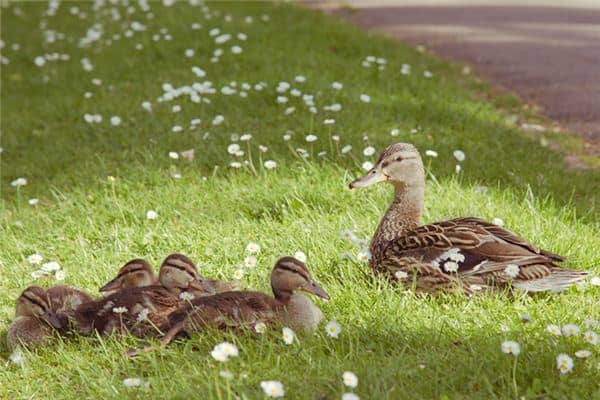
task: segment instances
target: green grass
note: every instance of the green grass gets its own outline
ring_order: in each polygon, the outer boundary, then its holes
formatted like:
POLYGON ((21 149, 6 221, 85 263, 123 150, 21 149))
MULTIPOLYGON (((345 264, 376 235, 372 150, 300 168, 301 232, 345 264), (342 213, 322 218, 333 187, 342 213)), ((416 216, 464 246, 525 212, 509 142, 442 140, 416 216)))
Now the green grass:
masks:
POLYGON ((342 251, 357 251, 339 238, 340 230, 354 227, 361 237, 370 237, 390 198, 389 187, 351 193, 345 185, 361 172, 363 136, 379 150, 396 139, 440 152, 438 158, 426 160, 429 172, 425 220, 429 222, 457 216, 502 217, 507 227, 545 248, 569 257, 568 266, 600 274, 600 228, 597 202, 600 180, 597 170, 566 172, 561 154, 542 147, 505 122, 502 113, 481 98, 470 78, 461 75, 459 69, 377 36, 371 36, 328 17, 285 4, 210 4, 210 9, 222 13, 206 21, 203 12, 182 2, 168 8, 152 3, 155 19, 149 20, 138 10, 128 16, 121 5, 122 21, 91 13, 91 3, 76 4, 88 14, 84 21, 68 12, 73 3, 62 4, 55 16, 46 18, 48 28, 65 33, 66 39, 48 45, 39 26, 45 3, 24 3, 2 8, 2 53, 11 63, 2 67, 2 131, 0 227, 0 357, 9 360, 4 335, 13 316, 14 300, 28 284, 53 285, 52 279, 33 282, 27 256, 38 251, 47 260, 58 260, 68 274, 66 282, 94 293, 129 258, 146 257, 156 266, 169 252, 183 252, 199 262, 204 276, 227 278, 243 263, 245 244, 254 240, 262 246, 257 269, 248 271, 243 286, 268 291, 268 274, 277 257, 304 250, 313 274, 333 298, 329 303, 319 302, 328 320, 338 321, 344 329, 338 339, 327 338, 323 330, 286 347, 278 332, 240 337, 211 332, 127 362, 122 351, 145 342, 129 338, 73 338, 25 354, 24 368, 9 363, 0 370, 0 398, 261 398, 260 380, 282 380, 288 399, 337 399, 343 391, 341 373, 349 369, 359 376, 358 394, 364 399, 599 398, 598 348, 585 344, 583 338, 551 338, 544 330, 547 324, 582 323, 586 319, 600 319, 597 287, 587 286, 557 295, 528 296, 508 293, 466 299, 458 295, 420 297, 372 279, 366 265, 341 258, 342 251), (210 104, 195 105, 185 98, 157 104, 164 81, 177 86, 210 79, 218 89, 231 81, 269 84, 262 92, 250 90, 247 98, 214 94, 210 104), (82 49, 75 45, 94 21, 103 23, 105 38, 120 31, 125 20, 143 22, 149 29, 126 39, 82 49), (287 94, 297 111, 287 117, 275 99, 277 82, 283 80, 314 96, 320 112, 310 115, 300 100, 287 94), (226 149, 232 133, 251 133, 252 168, 232 169, 226 149), (233 40, 221 46, 226 51, 217 64, 209 61, 216 46, 207 32, 215 27, 232 34, 246 32, 248 41, 233 40), (575 359, 574 372, 562 377, 555 368, 555 356, 584 348, 594 350, 589 360, 575 359), (241 354, 223 366, 209 356, 212 347, 225 339, 238 345, 241 354), (71 60, 50 62, 40 69, 32 61, 37 55, 54 52, 70 54, 71 60), (388 59, 385 71, 362 68, 361 61, 370 54, 388 59), (503 340, 518 340, 522 351, 516 359, 499 351, 503 340), (171 160, 167 152, 196 149, 195 161, 171 160), (460 175, 455 175, 452 151, 461 148, 467 155, 460 175), (126 389, 121 382, 131 376, 150 382, 149 388, 126 389), (340 145, 353 144, 351 155, 339 155, 331 134, 341 135, 340 145), (82 120, 84 112, 103 114, 103 123, 91 125, 82 120), (163 26, 169 29, 173 41, 151 41, 163 26), (338 102, 344 106, 339 113, 322 112, 322 106, 338 102), (193 64, 205 69, 208 77, 199 80, 190 72, 193 64), (84 72, 79 61, 86 56, 94 63, 94 72, 84 72), (410 77, 399 74, 401 62, 413 65, 410 77), (24 176, 29 183, 17 190, 9 183, 24 176), (274 171, 261 167, 266 158, 278 161, 274 171), (196 131, 187 129, 191 118, 203 119, 196 131), (304 160, 292 149, 306 148, 312 156, 304 160), (218 376, 224 368, 235 374, 230 382, 218 376), (218 114, 225 116, 223 125, 212 126, 210 121, 218 114), (117 114, 124 122, 115 128, 107 120, 117 114), (157 210, 158 220, 145 220, 146 210, 157 210), (143 100, 153 101, 153 113, 141 109, 143 100), (242 45, 242 55, 228 52, 233 43, 242 45), (311 145, 303 140, 310 132, 320 139, 311 145), (372 96, 369 105, 358 101, 362 92, 372 96), (345 83, 339 92, 330 87, 333 80, 345 83), (193 59, 183 56, 186 48, 197 50, 193 59), (524 324, 518 315, 530 314, 534 321, 524 324), (336 118, 333 128, 323 125, 324 118, 336 118), (32 196, 41 200, 35 208, 26 203, 32 196), (303 84, 292 81, 299 73, 308 78, 303 84), (171 133, 174 124, 184 125, 184 132, 171 133), (202 30, 190 30, 191 22, 201 22, 202 30), (182 105, 181 113, 171 113, 173 103, 182 105), (389 137, 391 128, 400 128, 399 137, 389 137), (268 145, 268 153, 259 154, 258 144, 268 145), (294 131, 289 143, 281 138, 289 130, 294 131), (434 73, 432 79, 422 78, 426 68, 434 73), (243 21, 246 14, 255 17, 252 25, 243 21), (102 79, 102 86, 92 85, 92 78, 102 79), (231 14, 232 22, 224 22, 223 13, 231 14))

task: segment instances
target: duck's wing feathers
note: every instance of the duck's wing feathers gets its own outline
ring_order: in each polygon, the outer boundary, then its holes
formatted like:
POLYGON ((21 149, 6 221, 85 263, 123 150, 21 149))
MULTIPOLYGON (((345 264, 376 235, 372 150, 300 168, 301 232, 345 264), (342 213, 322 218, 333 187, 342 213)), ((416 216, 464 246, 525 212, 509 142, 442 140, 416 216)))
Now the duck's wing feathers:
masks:
MULTIPOLYGON (((538 248, 524 239, 501 227, 476 218, 460 218, 422 226, 408 232, 390 243, 385 250, 383 264, 398 264, 405 260, 412 259, 437 269, 444 275, 452 275, 472 284, 488 285, 493 282, 502 283, 511 280, 523 284, 534 281, 539 283, 553 274, 552 283, 562 287, 584 277, 585 273, 560 268, 554 263, 565 260, 561 256, 538 248), (505 269, 512 264, 520 268, 512 274, 506 274, 505 269)), ((529 290, 550 290, 549 284, 543 284, 544 289, 526 289, 529 290)))

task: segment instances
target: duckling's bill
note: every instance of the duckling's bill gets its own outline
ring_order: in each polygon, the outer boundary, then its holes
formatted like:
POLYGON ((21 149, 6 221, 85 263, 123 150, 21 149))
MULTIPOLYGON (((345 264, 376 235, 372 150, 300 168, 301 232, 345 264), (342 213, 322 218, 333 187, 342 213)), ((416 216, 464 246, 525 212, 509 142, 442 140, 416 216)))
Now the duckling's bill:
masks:
POLYGON ((330 300, 330 296, 321 288, 319 284, 318 284, 313 280, 311 280, 301 289, 305 291, 313 294, 326 300, 330 300))

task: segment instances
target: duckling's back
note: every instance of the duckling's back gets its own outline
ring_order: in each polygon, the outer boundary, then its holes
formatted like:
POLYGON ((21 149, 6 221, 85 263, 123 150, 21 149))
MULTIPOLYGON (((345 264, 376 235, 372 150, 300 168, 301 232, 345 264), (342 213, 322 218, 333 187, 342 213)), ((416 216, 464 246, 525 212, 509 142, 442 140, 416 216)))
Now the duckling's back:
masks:
POLYGON ((54 330, 44 322, 34 317, 20 316, 13 321, 9 327, 7 335, 7 344, 10 351, 13 351, 21 345, 29 346, 42 344, 51 338, 54 334, 54 330))

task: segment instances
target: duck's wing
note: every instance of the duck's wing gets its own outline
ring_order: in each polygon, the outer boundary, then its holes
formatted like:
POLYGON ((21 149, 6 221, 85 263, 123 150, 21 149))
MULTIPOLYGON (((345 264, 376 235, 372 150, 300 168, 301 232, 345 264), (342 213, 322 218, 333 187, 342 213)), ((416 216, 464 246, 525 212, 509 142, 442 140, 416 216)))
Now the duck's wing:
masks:
POLYGON ((455 277, 469 284, 485 286, 512 281, 518 287, 520 283, 527 290, 544 290, 553 289, 549 281, 541 285, 533 286, 523 283, 536 281, 539 283, 553 274, 559 280, 553 279, 555 286, 560 289, 581 278, 585 274, 560 268, 555 263, 565 260, 562 256, 540 249, 524 239, 501 227, 476 218, 460 218, 422 226, 412 230, 388 244, 384 252, 383 265, 402 264, 409 265, 411 260, 437 270, 442 274, 455 277), (512 271, 505 271, 510 264, 519 267, 512 271))

